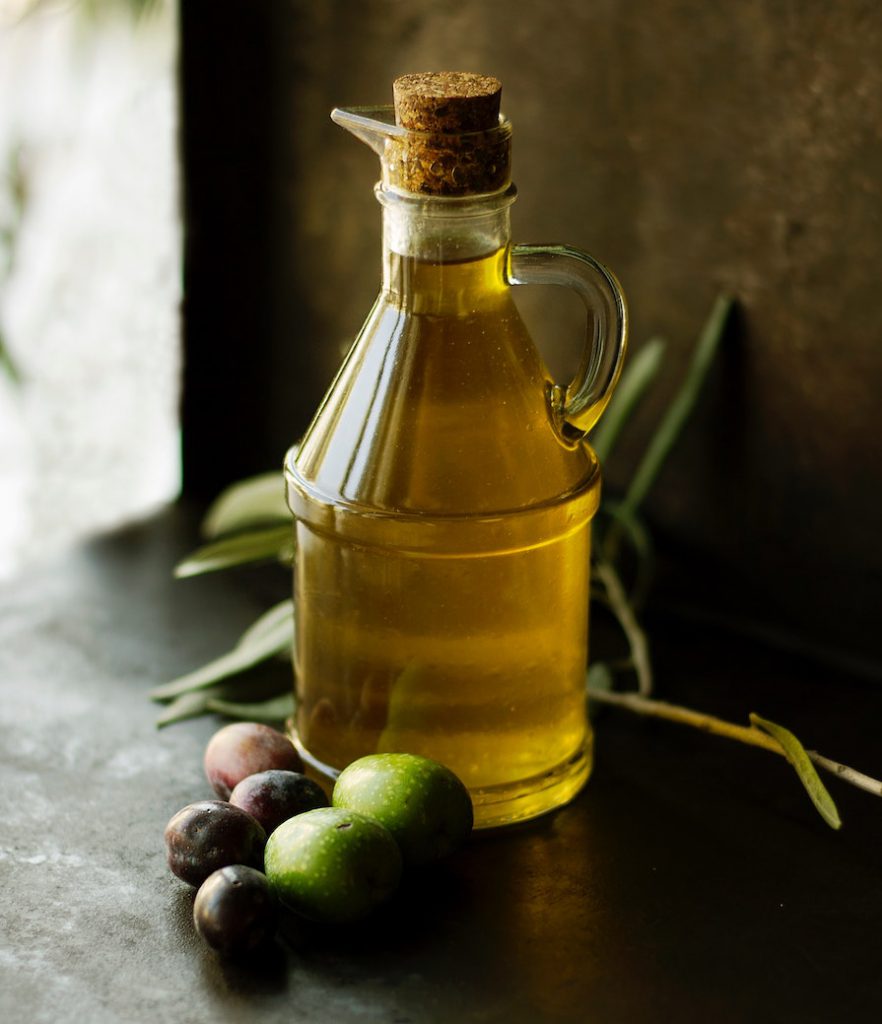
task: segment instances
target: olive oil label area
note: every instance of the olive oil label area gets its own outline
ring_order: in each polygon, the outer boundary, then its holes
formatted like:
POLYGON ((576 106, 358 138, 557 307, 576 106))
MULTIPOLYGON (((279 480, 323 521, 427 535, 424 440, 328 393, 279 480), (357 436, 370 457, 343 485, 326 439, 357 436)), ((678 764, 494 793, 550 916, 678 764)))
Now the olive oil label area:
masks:
POLYGON ((590 521, 600 501, 598 463, 582 436, 603 409, 620 371, 625 338, 624 304, 614 278, 586 255, 563 247, 511 247, 509 216, 515 188, 499 177, 499 151, 509 152, 510 126, 490 102, 495 80, 445 74, 405 76, 395 90, 416 130, 392 122, 388 114, 336 111, 333 118, 378 149, 383 177, 376 189, 384 220, 383 281, 380 296, 300 446, 286 460, 289 504, 296 518, 296 743, 312 769, 331 774, 367 753, 400 751, 428 756, 450 767, 470 788, 478 828, 527 818, 557 807, 578 792, 590 772, 591 742, 584 697, 588 631, 590 521), (590 306, 588 347, 580 378, 567 389, 554 384, 517 312, 510 293, 515 285, 534 281, 575 287, 590 306), (401 187, 401 160, 408 161, 407 187, 401 187), (439 109, 445 118, 440 129, 432 121, 439 109))

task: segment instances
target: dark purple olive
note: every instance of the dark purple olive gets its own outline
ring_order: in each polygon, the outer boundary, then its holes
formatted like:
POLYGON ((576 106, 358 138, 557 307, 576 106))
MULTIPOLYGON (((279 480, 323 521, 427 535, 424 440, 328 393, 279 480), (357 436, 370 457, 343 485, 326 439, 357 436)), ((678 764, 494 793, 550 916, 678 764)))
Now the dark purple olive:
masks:
POLYGON ((250 815, 239 808, 222 801, 201 801, 187 806, 175 814, 165 828, 165 838, 169 866, 174 874, 190 885, 200 886, 208 876, 217 870, 232 864, 242 864, 262 869, 266 833, 260 824, 250 815))
POLYGON ((264 874, 250 867, 238 864, 224 867, 214 872, 207 878, 198 891, 193 908, 193 917, 197 931, 210 946, 225 954, 249 953, 273 937, 276 929, 278 917, 278 905, 264 874))
POLYGON ((280 770, 269 770, 249 776, 237 784, 230 797, 230 803, 252 815, 264 828, 268 836, 283 822, 298 814, 328 805, 328 798, 320 786, 304 775, 296 772, 280 770))
POLYGON ((273 769, 293 771, 300 771, 303 767, 301 759, 290 740, 278 731, 260 723, 237 722, 220 729, 210 740, 205 751, 204 764, 207 777, 217 795, 224 800, 228 799, 233 788, 243 779, 253 774, 273 769))

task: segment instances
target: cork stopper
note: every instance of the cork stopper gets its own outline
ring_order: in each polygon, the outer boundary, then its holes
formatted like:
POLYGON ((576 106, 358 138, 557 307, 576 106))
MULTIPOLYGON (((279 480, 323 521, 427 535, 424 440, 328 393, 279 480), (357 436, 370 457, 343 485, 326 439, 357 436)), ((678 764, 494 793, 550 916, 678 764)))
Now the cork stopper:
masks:
POLYGON ((499 121, 502 84, 495 78, 467 72, 412 73, 398 78, 393 85, 396 123, 408 130, 408 135, 394 141, 390 158, 390 180, 405 191, 442 196, 463 196, 497 191, 508 184, 510 169, 510 129, 499 121))
POLYGON ((468 72, 438 72, 403 75, 394 81, 393 88, 396 122, 409 130, 453 134, 491 129, 498 125, 502 86, 496 78, 468 72))

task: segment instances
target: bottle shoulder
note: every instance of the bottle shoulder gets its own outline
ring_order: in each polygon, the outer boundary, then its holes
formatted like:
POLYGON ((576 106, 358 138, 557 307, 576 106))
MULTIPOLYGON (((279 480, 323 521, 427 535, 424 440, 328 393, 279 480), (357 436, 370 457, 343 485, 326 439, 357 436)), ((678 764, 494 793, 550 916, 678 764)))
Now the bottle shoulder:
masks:
POLYGON ((305 436, 295 459, 297 486, 322 501, 382 512, 440 516, 507 513, 543 505, 597 484, 599 477, 595 456, 586 445, 566 446, 552 427, 547 398, 550 377, 509 295, 499 294, 491 301, 453 316, 405 310, 381 295, 305 436))

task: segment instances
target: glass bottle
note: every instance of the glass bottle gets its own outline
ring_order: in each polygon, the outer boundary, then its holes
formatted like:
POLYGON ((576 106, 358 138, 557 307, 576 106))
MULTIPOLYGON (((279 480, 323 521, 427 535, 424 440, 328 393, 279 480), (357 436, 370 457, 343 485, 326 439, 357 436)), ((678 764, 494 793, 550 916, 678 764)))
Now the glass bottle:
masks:
POLYGON ((516 194, 509 175, 511 125, 498 114, 498 82, 476 75, 406 76, 396 82, 397 124, 390 108, 334 110, 332 118, 372 146, 381 156, 382 178, 375 190, 383 211, 383 280, 379 297, 300 445, 286 459, 288 501, 296 519, 295 598, 296 743, 311 769, 330 778, 353 760, 370 752, 403 751, 431 756, 452 768, 472 791, 477 828, 538 816, 570 799, 586 781, 591 768, 591 735, 585 707, 591 519, 599 504, 600 476, 596 458, 583 438, 604 409, 620 372, 626 333, 625 301, 613 276, 589 256, 565 246, 511 246, 509 213, 516 194), (566 388, 553 383, 512 302, 511 287, 529 282, 574 287, 586 303, 589 327, 584 359, 576 381, 566 388), (495 91, 495 109, 479 109, 495 91))

